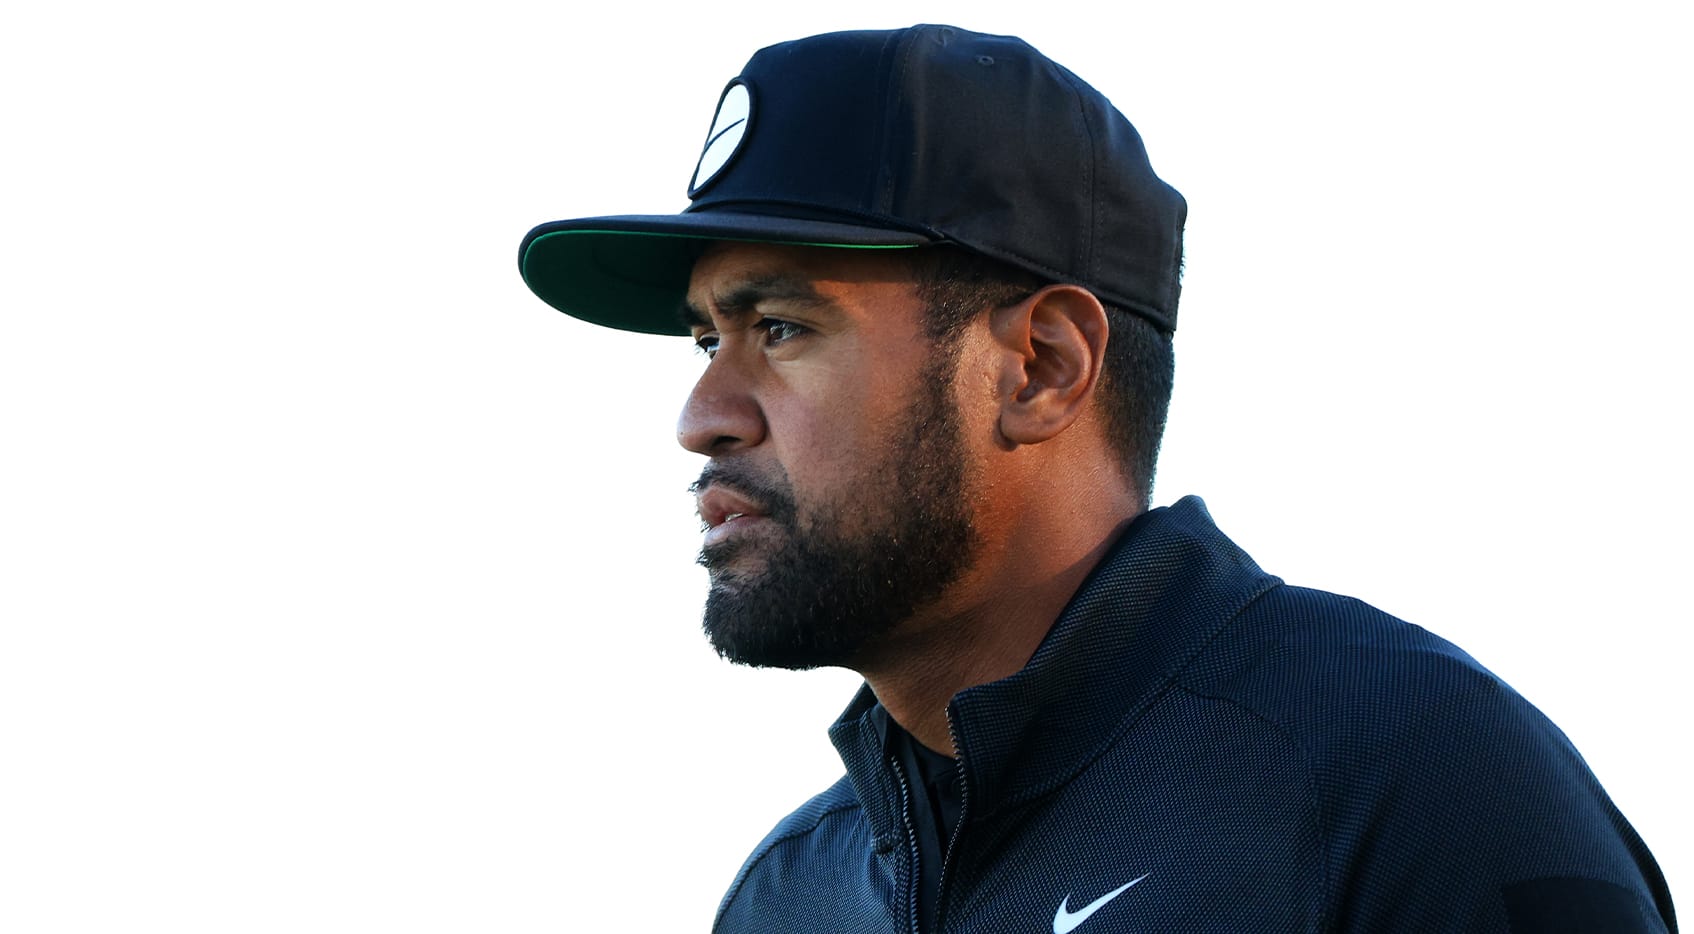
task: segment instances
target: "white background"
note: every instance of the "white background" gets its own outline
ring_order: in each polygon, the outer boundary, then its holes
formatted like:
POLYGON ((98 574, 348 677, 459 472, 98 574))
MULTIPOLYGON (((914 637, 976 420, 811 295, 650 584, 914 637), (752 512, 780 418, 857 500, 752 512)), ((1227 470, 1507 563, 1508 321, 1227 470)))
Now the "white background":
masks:
POLYGON ((1357 595, 1455 640, 1552 715, 1659 856, 1674 890, 1694 877, 1687 791, 1690 474, 1688 87, 1690 38, 1668 3, 1588 4, 1111 4, 1105 18, 1072 4, 855 3, 824 12, 711 5, 319 2, 163 3, 39 3, 0 21, 0 471, 0 929, 10 931, 440 931, 703 930, 742 858, 776 819, 840 773, 823 731, 857 684, 849 673, 755 673, 718 663, 696 631, 704 584, 687 486, 699 465, 672 442, 673 417, 700 364, 686 344, 595 330, 547 309, 518 280, 515 247, 529 226, 563 216, 677 211, 720 89, 757 46, 815 32, 931 20, 1023 36, 1106 92, 1141 128, 1157 167, 1191 202, 1177 392, 1156 501, 1202 493, 1223 529, 1288 580, 1357 595))

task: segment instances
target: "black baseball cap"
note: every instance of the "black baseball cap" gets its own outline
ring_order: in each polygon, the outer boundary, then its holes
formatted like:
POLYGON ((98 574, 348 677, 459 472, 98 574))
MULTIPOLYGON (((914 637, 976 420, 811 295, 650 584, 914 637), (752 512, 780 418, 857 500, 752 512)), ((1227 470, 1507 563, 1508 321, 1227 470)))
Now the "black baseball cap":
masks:
POLYGON ((531 229, 520 246, 519 267, 526 284, 549 305, 583 320, 627 331, 686 335, 680 312, 694 261, 709 241, 720 240, 891 250, 949 243, 1020 267, 1045 281, 1077 284, 1171 332, 1175 328, 1186 204, 1181 195, 1154 174, 1138 133, 1102 94, 1018 38, 980 34, 949 26, 920 25, 898 30, 837 32, 777 44, 758 51, 723 91, 687 193, 692 203, 680 214, 594 217, 550 222, 531 229))

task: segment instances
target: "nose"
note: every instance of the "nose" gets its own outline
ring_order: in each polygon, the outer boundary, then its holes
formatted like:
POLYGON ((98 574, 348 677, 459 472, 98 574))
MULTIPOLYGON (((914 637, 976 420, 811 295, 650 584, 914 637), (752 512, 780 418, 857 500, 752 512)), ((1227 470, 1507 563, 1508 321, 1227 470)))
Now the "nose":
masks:
POLYGON ((710 362, 688 397, 679 417, 677 435, 679 443, 688 451, 709 456, 718 456, 762 443, 766 434, 764 417, 742 378, 728 364, 728 356, 721 356, 710 362))

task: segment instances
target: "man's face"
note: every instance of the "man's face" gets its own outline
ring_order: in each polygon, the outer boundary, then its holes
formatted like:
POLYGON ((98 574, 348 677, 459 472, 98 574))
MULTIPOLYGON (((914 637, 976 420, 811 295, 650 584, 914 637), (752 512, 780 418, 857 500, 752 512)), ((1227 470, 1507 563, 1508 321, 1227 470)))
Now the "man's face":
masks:
POLYGON ((932 345, 923 328, 924 309, 899 258, 877 252, 719 243, 694 268, 688 298, 695 339, 711 359, 682 412, 678 432, 682 445, 711 458, 696 486, 706 533, 700 561, 712 575, 703 625, 715 649, 734 662, 790 668, 863 664, 904 621, 939 598, 969 564, 976 536, 967 502, 968 464, 950 354, 932 345))

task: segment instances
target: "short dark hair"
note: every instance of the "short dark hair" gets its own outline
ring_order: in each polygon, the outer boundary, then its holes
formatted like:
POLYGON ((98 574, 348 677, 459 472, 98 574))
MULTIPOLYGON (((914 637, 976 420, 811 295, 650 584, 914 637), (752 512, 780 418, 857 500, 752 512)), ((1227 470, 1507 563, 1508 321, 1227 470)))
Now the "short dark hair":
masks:
MULTIPOLYGON (((1097 390, 1106 420, 1106 429, 1120 467, 1134 487, 1143 509, 1148 507, 1174 380, 1174 356, 1171 333, 1127 310, 1104 303, 1110 334, 1097 390)), ((919 297, 926 305, 926 330, 931 341, 946 347, 972 319, 989 309, 1017 303, 1049 283, 1012 265, 962 249, 944 246, 918 249, 908 253, 919 297)))

